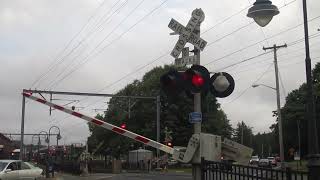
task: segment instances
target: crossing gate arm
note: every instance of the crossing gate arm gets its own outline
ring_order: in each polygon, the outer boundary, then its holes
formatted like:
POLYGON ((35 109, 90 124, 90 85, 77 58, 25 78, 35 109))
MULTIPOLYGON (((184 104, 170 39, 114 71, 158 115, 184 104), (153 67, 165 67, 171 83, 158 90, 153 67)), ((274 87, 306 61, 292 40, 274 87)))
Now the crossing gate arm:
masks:
POLYGON ((178 151, 175 149, 145 137, 127 130, 121 128, 113 125, 109 123, 103 121, 80 113, 64 107, 33 96, 29 93, 25 92, 22 92, 23 96, 48 106, 64 112, 82 119, 88 121, 88 122, 104 128, 112 131, 116 133, 130 138, 134 140, 163 151, 172 155, 177 153, 178 151))

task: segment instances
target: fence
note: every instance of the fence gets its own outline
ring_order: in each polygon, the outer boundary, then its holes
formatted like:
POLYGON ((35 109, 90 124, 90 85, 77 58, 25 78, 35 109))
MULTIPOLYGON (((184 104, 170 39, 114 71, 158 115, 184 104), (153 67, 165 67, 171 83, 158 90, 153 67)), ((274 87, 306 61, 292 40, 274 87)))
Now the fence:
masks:
POLYGON ((275 169, 269 168, 264 168, 252 166, 237 165, 235 164, 224 162, 219 162, 207 161, 202 158, 201 163, 201 173, 202 171, 201 178, 203 180, 308 180, 308 172, 294 171, 287 167, 286 170, 275 169))

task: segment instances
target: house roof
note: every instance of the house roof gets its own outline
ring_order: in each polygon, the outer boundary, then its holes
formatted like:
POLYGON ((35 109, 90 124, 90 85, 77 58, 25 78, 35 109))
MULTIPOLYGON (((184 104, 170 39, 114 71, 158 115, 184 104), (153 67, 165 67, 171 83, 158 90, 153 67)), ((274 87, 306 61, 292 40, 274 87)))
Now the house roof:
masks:
POLYGON ((0 139, 2 139, 10 143, 12 143, 12 141, 7 137, 1 133, 0 134, 0 139))

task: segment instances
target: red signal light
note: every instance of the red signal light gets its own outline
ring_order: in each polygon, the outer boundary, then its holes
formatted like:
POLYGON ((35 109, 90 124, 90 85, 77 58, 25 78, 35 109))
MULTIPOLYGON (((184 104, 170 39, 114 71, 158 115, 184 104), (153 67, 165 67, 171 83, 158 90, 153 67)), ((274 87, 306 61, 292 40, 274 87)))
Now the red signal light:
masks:
POLYGON ((170 141, 169 143, 168 141, 167 146, 172 147, 172 143, 170 141))
POLYGON ((121 124, 121 126, 119 126, 123 129, 126 129, 126 124, 121 124))
POLYGON ((205 82, 203 77, 200 75, 196 74, 192 76, 192 84, 198 87, 199 87, 203 86, 205 82))

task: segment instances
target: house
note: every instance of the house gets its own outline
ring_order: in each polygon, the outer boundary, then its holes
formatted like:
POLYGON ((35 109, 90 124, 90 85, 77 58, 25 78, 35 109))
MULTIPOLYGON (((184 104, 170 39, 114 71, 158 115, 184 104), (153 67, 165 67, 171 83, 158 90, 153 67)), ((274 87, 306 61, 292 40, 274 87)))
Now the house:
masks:
POLYGON ((11 155, 11 153, 15 148, 15 146, 13 142, 7 137, 1 133, 0 134, 0 159, 10 159, 11 155))

